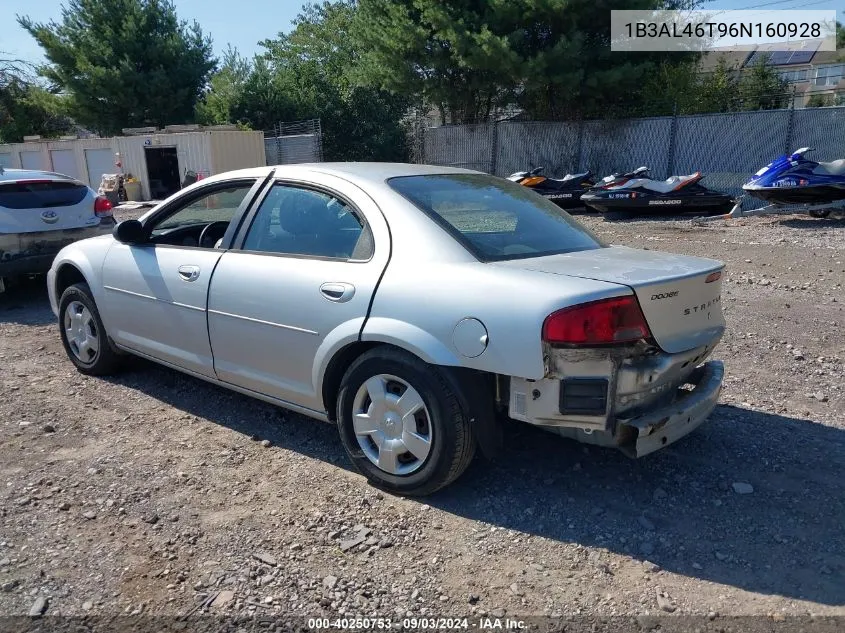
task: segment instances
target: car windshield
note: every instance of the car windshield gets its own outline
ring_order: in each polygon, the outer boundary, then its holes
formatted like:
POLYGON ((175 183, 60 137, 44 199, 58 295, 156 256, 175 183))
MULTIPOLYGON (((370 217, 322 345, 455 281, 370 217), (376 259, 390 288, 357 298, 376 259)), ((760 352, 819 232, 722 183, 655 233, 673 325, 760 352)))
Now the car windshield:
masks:
POLYGON ((599 248, 605 246, 598 238, 551 202, 522 186, 506 180, 483 174, 438 174, 395 177, 388 180, 388 184, 446 229, 481 261, 496 261, 543 256, 599 248))

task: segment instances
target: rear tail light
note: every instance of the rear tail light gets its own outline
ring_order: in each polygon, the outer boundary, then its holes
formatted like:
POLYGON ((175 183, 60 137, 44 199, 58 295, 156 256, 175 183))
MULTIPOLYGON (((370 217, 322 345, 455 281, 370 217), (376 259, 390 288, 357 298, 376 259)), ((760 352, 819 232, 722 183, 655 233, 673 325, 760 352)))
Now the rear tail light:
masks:
POLYGON ((542 337, 545 342, 554 344, 577 345, 602 345, 631 342, 650 337, 651 333, 638 302, 634 296, 625 296, 586 303, 562 309, 551 314, 545 319, 542 330, 542 337))
POLYGON ((95 199, 94 206, 94 212, 97 217, 113 217, 113 205, 105 196, 99 196, 95 199))

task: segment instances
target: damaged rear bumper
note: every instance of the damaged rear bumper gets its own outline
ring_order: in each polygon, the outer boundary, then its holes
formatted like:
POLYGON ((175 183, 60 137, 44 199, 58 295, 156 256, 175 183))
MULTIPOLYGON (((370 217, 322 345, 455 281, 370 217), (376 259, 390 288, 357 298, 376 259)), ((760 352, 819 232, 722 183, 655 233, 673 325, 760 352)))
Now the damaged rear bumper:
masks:
POLYGON ((717 404, 724 376, 723 362, 707 360, 720 339, 716 337, 706 345, 676 354, 668 354, 654 347, 607 348, 586 350, 550 349, 547 358, 547 375, 540 381, 510 377, 507 404, 509 417, 541 427, 551 432, 589 444, 618 448, 631 457, 641 457, 665 447, 690 433, 704 422, 717 404))
POLYGON ((617 419, 617 424, 634 428, 637 432, 635 441, 631 444, 620 446, 622 450, 633 457, 641 457, 669 445, 693 431, 705 421, 716 406, 721 391, 724 375, 724 364, 720 361, 710 361, 695 369, 686 382, 694 387, 690 390, 678 390, 675 398, 671 404, 659 409, 628 419, 617 419))
POLYGON ((22 233, 0 234, 0 277, 8 277, 19 275, 44 273, 48 271, 56 254, 65 246, 79 240, 111 233, 115 225, 115 219, 109 217, 101 219, 99 224, 89 227, 22 233))

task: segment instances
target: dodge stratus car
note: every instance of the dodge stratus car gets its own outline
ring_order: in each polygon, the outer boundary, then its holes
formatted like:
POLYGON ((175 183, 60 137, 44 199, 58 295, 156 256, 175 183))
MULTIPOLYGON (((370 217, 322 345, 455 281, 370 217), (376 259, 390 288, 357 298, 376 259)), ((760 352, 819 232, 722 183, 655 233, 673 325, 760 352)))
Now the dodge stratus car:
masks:
POLYGON ((117 370, 126 354, 138 355, 224 387, 336 424, 344 447, 357 468, 376 485, 401 494, 428 494, 452 482, 464 471, 478 449, 489 456, 499 448, 502 425, 509 417, 587 443, 618 448, 632 456, 646 455, 687 435, 707 418, 717 402, 723 378, 723 363, 708 359, 726 328, 719 299, 723 264, 712 260, 607 245, 551 202, 518 184, 470 170, 418 165, 365 163, 321 164, 254 168, 217 175, 182 190, 138 219, 120 222, 112 235, 76 242, 59 252, 48 275, 49 295, 68 357, 83 374, 102 375, 117 370))

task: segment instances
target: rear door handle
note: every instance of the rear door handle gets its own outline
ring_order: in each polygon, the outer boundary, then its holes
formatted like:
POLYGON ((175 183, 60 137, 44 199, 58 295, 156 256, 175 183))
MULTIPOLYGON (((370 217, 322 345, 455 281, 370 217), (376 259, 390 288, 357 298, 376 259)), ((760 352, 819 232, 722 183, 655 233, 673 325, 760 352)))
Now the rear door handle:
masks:
POLYGON ((193 265, 183 265, 178 268, 178 273, 183 281, 190 282, 194 281, 198 279, 200 275, 200 267, 193 265))
POLYGON ((328 282, 320 285, 320 292, 325 298, 331 301, 341 303, 348 301, 354 296, 355 291, 355 287, 351 284, 340 282, 328 282))

